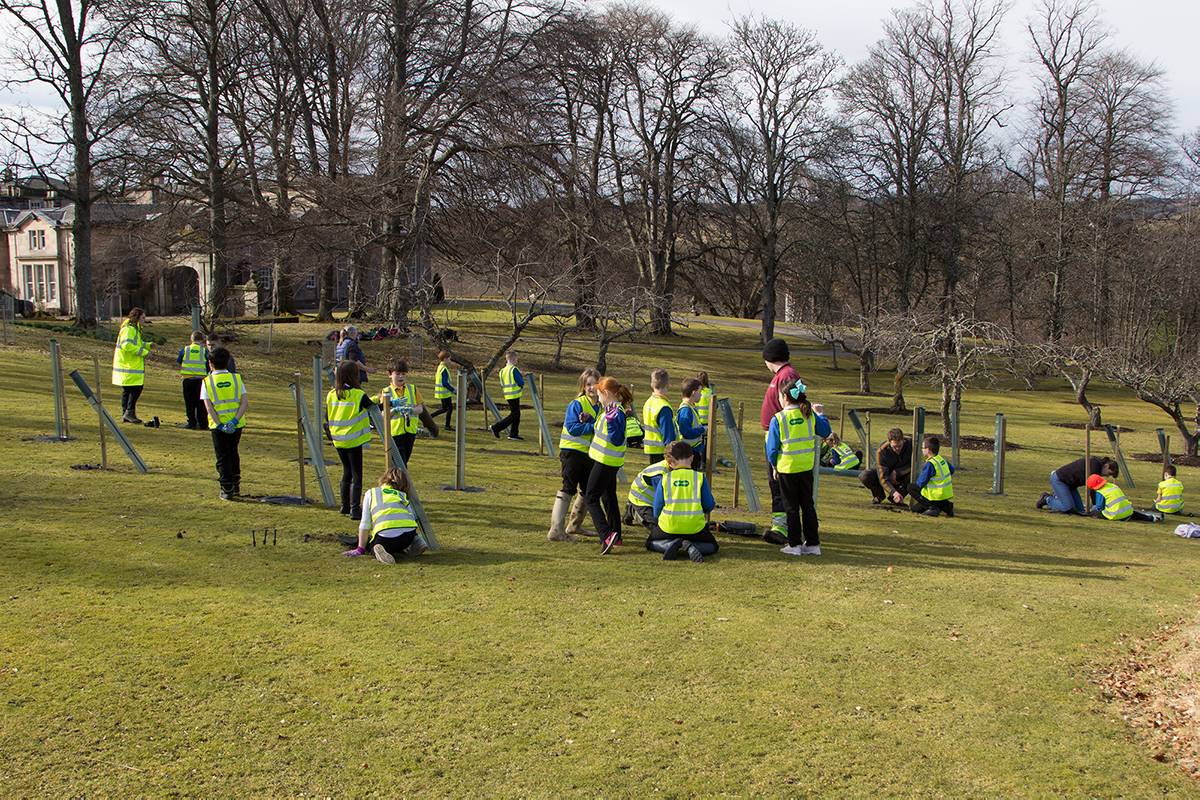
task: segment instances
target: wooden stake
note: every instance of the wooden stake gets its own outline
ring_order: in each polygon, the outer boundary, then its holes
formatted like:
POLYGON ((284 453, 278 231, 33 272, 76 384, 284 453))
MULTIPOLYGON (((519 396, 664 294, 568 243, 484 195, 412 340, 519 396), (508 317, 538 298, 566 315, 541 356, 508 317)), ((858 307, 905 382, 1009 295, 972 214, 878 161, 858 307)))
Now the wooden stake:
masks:
POLYGON ((706 439, 705 448, 705 476, 709 484, 711 491, 712 485, 712 479, 715 444, 715 438, 712 433, 716 412, 716 399, 715 392, 708 397, 708 428, 705 434, 706 439))
POLYGON ((846 405, 843 401, 841 404, 841 410, 839 418, 839 441, 844 437, 844 428, 846 413, 846 405))
POLYGON ((1085 429, 1085 461, 1084 468, 1085 476, 1084 499, 1085 513, 1090 511, 1092 503, 1092 490, 1086 486, 1087 478, 1091 476, 1089 475, 1090 463, 1090 440, 1091 428, 1089 422, 1085 429))
MULTIPOLYGON (((733 508, 738 508, 740 485, 740 473, 735 467, 734 474, 734 497, 733 508)), ((737 428, 740 437, 742 431, 744 408, 744 403, 740 402, 738 407, 737 428)))
MULTIPOLYGON (((301 506, 306 505, 306 495, 304 457, 305 436, 299 390, 295 395, 297 430, 298 462, 301 502, 301 506)), ((294 372, 297 388, 301 377, 300 372, 294 372)))
POLYGON ((392 406, 391 401, 393 395, 390 385, 385 388, 381 394, 381 398, 383 401, 383 417, 384 429, 383 434, 385 462, 385 472, 391 469, 393 465, 392 460, 392 449, 388 444, 388 439, 391 435, 392 428, 391 423, 392 406))
POLYGON ((103 421, 103 407, 101 395, 101 385, 99 364, 97 356, 93 356, 95 373, 96 387, 94 393, 100 418, 100 442, 102 459, 101 470, 107 470, 106 444, 106 434, 105 425, 103 421))

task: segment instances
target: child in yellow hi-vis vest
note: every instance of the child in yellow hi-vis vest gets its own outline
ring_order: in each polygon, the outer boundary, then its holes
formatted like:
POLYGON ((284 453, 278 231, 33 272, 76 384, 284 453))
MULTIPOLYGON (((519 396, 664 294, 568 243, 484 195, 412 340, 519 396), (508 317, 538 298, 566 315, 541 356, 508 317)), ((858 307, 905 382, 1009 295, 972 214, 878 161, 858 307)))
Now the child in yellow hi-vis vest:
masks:
POLYGON ((709 516, 716 504, 703 473, 692 468, 693 453, 691 445, 684 441, 678 440, 666 446, 665 459, 668 468, 657 483, 653 502, 654 524, 648 525, 649 533, 645 548, 663 554, 663 560, 675 560, 679 551, 683 550, 692 562, 703 562, 704 556, 717 553, 718 545, 708 527, 709 516))
POLYGON ((1121 489, 1115 483, 1108 481, 1100 475, 1091 475, 1087 481, 1087 487, 1096 492, 1096 501, 1095 506, 1090 515, 1116 521, 1132 521, 1151 522, 1160 521, 1156 516, 1135 509, 1121 489))
POLYGON ((384 473, 378 487, 367 490, 362 499, 363 514, 358 531, 358 545, 356 549, 344 552, 344 556, 357 556, 366 554, 368 545, 378 562, 386 564, 394 564, 397 555, 418 556, 429 548, 417 531, 417 522, 408 498, 410 487, 408 475, 400 467, 393 467, 384 473))
POLYGON ((1169 464, 1164 467, 1163 474, 1163 480, 1158 484, 1155 508, 1165 514, 1181 514, 1184 505, 1183 494, 1183 485, 1176 477, 1176 469, 1173 465, 1169 464))
POLYGON ((248 405, 247 393, 241 377, 228 371, 230 355, 227 349, 218 346, 209 356, 214 371, 205 376, 200 392, 200 398, 205 405, 216 458, 216 468, 221 489, 219 496, 221 500, 231 500, 240 494, 240 462, 239 445, 248 405))
POLYGON ((813 470, 819 452, 818 437, 825 438, 832 432, 821 405, 810 404, 805 392, 805 386, 796 379, 788 379, 778 386, 779 403, 782 409, 771 418, 766 441, 766 452, 772 472, 780 486, 782 504, 786 515, 788 544, 780 550, 787 555, 821 555, 818 528, 819 524, 813 494, 814 481, 813 470))
POLYGON ((944 512, 949 518, 954 516, 953 491, 952 476, 955 468, 939 455, 940 447, 940 439, 936 436, 931 435, 925 437, 921 451, 927 460, 917 480, 909 485, 910 507, 913 512, 927 516, 936 517, 944 512))

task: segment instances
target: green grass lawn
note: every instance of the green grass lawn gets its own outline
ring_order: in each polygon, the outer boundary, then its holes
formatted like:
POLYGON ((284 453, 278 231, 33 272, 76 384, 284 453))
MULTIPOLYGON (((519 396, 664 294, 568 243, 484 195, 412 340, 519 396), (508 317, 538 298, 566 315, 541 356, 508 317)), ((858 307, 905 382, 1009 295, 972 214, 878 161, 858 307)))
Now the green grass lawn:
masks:
MULTIPOLYGON (((1130 795, 1195 792, 1183 771, 1151 759, 1091 681, 1128 650, 1121 642, 1195 613, 1200 543, 1175 538, 1172 527, 1080 520, 1033 510, 1052 469, 1083 454, 1083 433, 1050 425, 1084 418, 1057 381, 1036 392, 975 390, 965 398, 961 432, 991 437, 997 411, 1006 414, 1011 442, 1004 496, 992 496, 992 453, 964 451, 955 483, 957 517, 930 519, 873 508, 856 480, 827 478, 820 483, 821 558, 790 558, 758 540, 718 536, 722 551, 702 564, 660 561, 633 531, 615 554, 600 558, 597 541, 555 545, 544 540, 559 462, 537 454, 532 410, 523 421, 524 444, 491 439, 479 411, 467 412, 467 483, 483 493, 441 492, 454 478, 450 438, 418 441, 410 467, 443 549, 391 567, 342 556, 336 535, 354 530, 334 509, 220 502, 209 435, 177 429, 184 413, 173 359, 187 332, 182 321, 154 325, 169 341, 152 357, 139 415, 163 419, 162 429, 122 426, 151 469, 139 475, 110 438, 108 472, 71 470, 100 460, 96 419, 68 379, 72 443, 28 441, 55 432, 46 331, 20 328, 17 347, 0 348, 0 435, 3 439, 0 625, 0 784, 3 796, 120 795, 686 795, 913 794, 1130 795), (278 546, 251 546, 251 529, 277 529, 278 546)), ((294 407, 287 385, 296 370, 311 393, 311 358, 329 325, 277 325, 273 355, 258 354, 251 325, 233 349, 252 399, 242 444, 244 494, 298 494, 294 407)), ((745 405, 748 449, 760 490, 767 495, 756 417, 767 380, 754 330, 721 327, 706 319, 664 342, 614 347, 609 373, 636 386, 641 404, 651 368, 665 366, 674 378, 707 369, 722 396, 745 405)), ((797 355, 794 365, 833 418, 843 402, 884 406, 884 399, 839 395, 857 387, 856 365, 797 355)), ((1125 393, 1097 386, 1088 396, 1106 405, 1105 418, 1136 430, 1121 437, 1127 453, 1157 451, 1154 430, 1168 420, 1125 393)), ((573 339, 564 349, 563 372, 545 374, 548 414, 556 436, 579 369, 591 362, 596 345, 573 339)), ((93 382, 92 355, 99 355, 106 402, 118 401, 108 379, 112 345, 75 338, 62 341, 64 364, 93 382)), ((456 315, 465 354, 481 364, 495 346, 501 317, 456 315)), ((555 344, 536 330, 519 346, 525 371, 546 372, 555 344)), ((718 519, 770 520, 733 506, 731 469, 714 477, 718 519)), ((1152 505, 1158 466, 1131 460, 1134 505, 1152 505)), ((367 360, 378 366, 408 346, 366 341, 367 360)), ((435 362, 429 347, 411 377, 428 396, 435 362)), ((937 408, 934 388, 912 382, 908 402, 937 408)), ((873 438, 912 420, 874 415, 873 438)), ((365 456, 368 480, 383 470, 377 446, 365 456)), ((1180 469, 1185 487, 1199 487, 1195 470, 1180 469)))

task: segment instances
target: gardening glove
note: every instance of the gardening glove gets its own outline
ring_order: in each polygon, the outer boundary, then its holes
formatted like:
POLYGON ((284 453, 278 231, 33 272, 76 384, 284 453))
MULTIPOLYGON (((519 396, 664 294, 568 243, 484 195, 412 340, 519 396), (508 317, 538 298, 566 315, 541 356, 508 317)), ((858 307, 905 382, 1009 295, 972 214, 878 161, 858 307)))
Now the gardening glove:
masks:
POLYGON ((593 422, 594 418, 590 414, 584 413, 579 414, 579 421, 584 424, 593 422))
POLYGON ((355 549, 343 552, 342 555, 345 556, 360 556, 365 554, 366 552, 362 547, 356 547, 355 549))
POLYGON ((232 434, 236 432, 237 428, 237 424, 236 420, 231 420, 223 424, 223 429, 226 434, 232 434))

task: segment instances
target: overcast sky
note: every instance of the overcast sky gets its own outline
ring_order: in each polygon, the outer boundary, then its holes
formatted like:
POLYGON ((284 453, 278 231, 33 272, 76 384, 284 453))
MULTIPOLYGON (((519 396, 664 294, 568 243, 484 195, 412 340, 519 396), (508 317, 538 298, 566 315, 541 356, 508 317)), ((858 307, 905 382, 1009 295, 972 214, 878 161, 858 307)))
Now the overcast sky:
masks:
MULTIPOLYGON (((1191 132, 1200 126, 1200 70, 1197 53, 1200 30, 1200 2, 1195 0, 1099 0, 1101 18, 1111 30, 1111 44, 1142 59, 1155 61, 1166 72, 1168 93, 1176 106, 1176 132, 1191 132)), ((889 0, 675 0, 645 0, 648 5, 659 8, 679 22, 693 24, 706 33, 725 35, 729 19, 749 13, 787 21, 813 31, 824 48, 840 55, 848 65, 865 59, 868 48, 883 36, 882 21, 891 16, 892 9, 912 7, 912 3, 889 0)), ((1029 36, 1023 25, 1041 5, 1040 0, 1011 0, 1011 7, 1006 17, 1004 42, 1007 47, 1015 94, 1027 88, 1032 67, 1026 63, 1029 51, 1029 36)))

